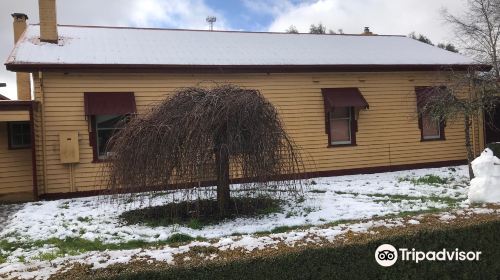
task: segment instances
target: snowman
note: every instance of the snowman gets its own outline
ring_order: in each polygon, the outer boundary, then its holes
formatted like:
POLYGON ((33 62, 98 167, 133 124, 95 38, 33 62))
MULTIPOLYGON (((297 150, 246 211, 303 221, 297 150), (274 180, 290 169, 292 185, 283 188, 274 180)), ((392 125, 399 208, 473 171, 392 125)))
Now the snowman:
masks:
POLYGON ((479 157, 472 161, 472 167, 475 177, 475 178, 471 180, 471 184, 468 195, 469 201, 473 203, 500 203, 500 159, 494 155, 494 153, 490 148, 486 148, 479 157))

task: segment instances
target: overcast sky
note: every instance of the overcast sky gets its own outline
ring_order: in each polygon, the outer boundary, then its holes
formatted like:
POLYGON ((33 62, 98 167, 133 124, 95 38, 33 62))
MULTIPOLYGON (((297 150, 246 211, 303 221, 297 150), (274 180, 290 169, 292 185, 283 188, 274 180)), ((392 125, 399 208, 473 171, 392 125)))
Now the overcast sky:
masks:
MULTIPOLYGON (((453 37, 448 26, 441 19, 440 11, 444 8, 455 14, 465 10, 466 0, 319 0, 229 0, 225 1, 219 0, 87 0, 83 1, 67 0, 57 0, 58 23, 66 24, 129 26, 207 29, 205 19, 209 14, 217 17, 215 28, 221 30, 274 31, 283 31, 293 24, 302 32, 307 32, 311 23, 322 23, 332 30, 342 29, 346 33, 362 33, 363 27, 368 26, 377 34, 399 34, 406 35, 413 31, 427 35, 434 42, 453 42, 453 37)), ((7 71, 3 65, 13 46, 13 38, 11 13, 19 12, 28 14, 30 23, 38 23, 38 0, 0 0, 0 62, 0 81, 8 84, 8 88, 0 88, 0 93, 15 99, 15 75, 7 71)))

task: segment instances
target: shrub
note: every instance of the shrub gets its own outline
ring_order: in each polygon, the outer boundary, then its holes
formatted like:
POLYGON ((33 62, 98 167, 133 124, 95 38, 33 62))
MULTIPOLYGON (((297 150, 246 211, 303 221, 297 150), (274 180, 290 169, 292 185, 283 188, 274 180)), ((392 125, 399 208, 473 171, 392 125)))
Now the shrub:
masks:
POLYGON ((496 157, 500 158, 500 143, 491 143, 487 145, 487 148, 491 149, 496 157))
POLYGON ((228 218, 247 217, 255 217, 280 212, 282 209, 280 200, 265 197, 249 198, 251 197, 232 198, 229 208, 232 214, 228 216, 220 216, 218 210, 218 202, 215 200, 198 200, 187 202, 185 201, 163 205, 137 209, 124 212, 120 215, 120 219, 127 224, 142 224, 153 227, 162 226, 169 226, 173 224, 181 224, 193 229, 201 229, 203 226, 220 222, 228 218), (203 212, 196 211, 204 208, 203 212))
POLYGON ((167 239, 167 243, 184 243, 189 242, 195 240, 195 238, 194 238, 189 235, 179 233, 175 233, 177 234, 174 234, 167 239))

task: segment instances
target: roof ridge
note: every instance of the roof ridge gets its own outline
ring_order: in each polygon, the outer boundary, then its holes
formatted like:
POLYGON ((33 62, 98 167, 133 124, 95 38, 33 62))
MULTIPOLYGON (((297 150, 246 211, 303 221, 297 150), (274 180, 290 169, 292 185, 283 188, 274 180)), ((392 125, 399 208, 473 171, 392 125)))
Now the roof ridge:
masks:
MULTIPOLYGON (((237 33, 260 34, 295 35, 312 35, 310 36, 318 35, 341 36, 352 36, 375 37, 406 37, 405 35, 391 34, 363 35, 365 34, 352 34, 348 33, 342 34, 323 34, 301 33, 292 33, 272 31, 256 31, 234 30, 213 30, 213 31, 202 29, 173 28, 144 27, 117 26, 88 25, 61 24, 58 24, 59 27, 72 27, 89 28, 112 29, 118 29, 141 30, 145 30, 168 31, 184 31, 203 32, 226 33, 237 33)), ((29 24, 32 26, 39 26, 39 24, 29 24)))

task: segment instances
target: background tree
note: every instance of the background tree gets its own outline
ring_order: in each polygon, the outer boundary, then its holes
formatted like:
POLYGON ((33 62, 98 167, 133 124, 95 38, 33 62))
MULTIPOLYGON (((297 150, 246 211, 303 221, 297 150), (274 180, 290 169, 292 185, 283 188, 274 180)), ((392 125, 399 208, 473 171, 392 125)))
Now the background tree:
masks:
POLYGON ((309 31, 309 33, 314 34, 326 34, 326 26, 321 23, 317 24, 319 25, 311 24, 309 31))
POLYGON ((445 10, 442 11, 444 19, 454 28, 455 38, 461 48, 465 50, 468 54, 472 55, 480 62, 492 65, 494 74, 496 80, 500 80, 500 72, 499 49, 498 41, 500 36, 500 0, 468 0, 467 11, 460 15, 454 15, 445 10))
POLYGON ((430 45, 434 46, 434 45, 430 39, 424 35, 422 34, 418 34, 418 36, 415 32, 411 32, 408 36, 408 37, 430 45))
MULTIPOLYGON (((189 88, 181 90, 152 108, 145 114, 132 118, 112 139, 108 148, 112 155, 106 168, 109 172, 109 187, 113 190, 126 192, 129 188, 146 187, 158 187, 168 191, 175 184, 196 183, 216 179, 217 184, 216 195, 220 217, 227 217, 231 208, 230 184, 235 177, 251 178, 254 183, 241 185, 254 190, 250 192, 239 192, 240 196, 245 194, 252 195, 264 194, 271 196, 282 191, 297 191, 299 186, 292 180, 278 180, 303 172, 301 158, 293 142, 285 131, 274 106, 256 90, 243 89, 233 85, 222 85, 211 89, 199 88, 189 88)), ((204 196, 213 197, 209 192, 206 188, 202 191, 204 196)), ((198 205, 195 210, 199 213, 207 210, 198 205)))
MULTIPOLYGON (((343 29, 337 29, 339 30, 335 31, 332 29, 328 29, 328 33, 327 31, 327 27, 321 23, 317 24, 319 25, 311 24, 310 28, 309 33, 314 34, 344 34, 344 33, 343 29)), ((299 33, 299 32, 295 25, 290 25, 288 29, 285 30, 286 33, 291 33, 295 34, 299 33)))
POLYGON ((285 32, 287 33, 298 34, 299 32, 297 28, 295 27, 297 26, 291 25, 290 26, 285 32))
MULTIPOLYGON (((419 41, 430 45, 435 46, 430 39, 426 36, 422 34, 418 34, 418 36, 415 32, 411 32, 408 36, 408 37, 419 41)), ((452 52, 458 53, 458 50, 453 44, 449 43, 440 43, 436 46, 438 47, 452 52)))
MULTIPOLYGON (((486 75, 480 75, 476 81, 480 80, 482 84, 487 83, 485 87, 490 91, 494 91, 494 95, 498 96, 499 92, 500 73, 499 46, 498 42, 500 35, 500 0, 467 0, 467 10, 463 14, 455 15, 450 13, 446 10, 442 10, 442 15, 445 21, 453 27, 456 43, 469 55, 473 56, 478 62, 492 66, 492 71, 486 75)), ((493 114, 493 108, 499 104, 499 97, 493 98, 492 104, 482 101, 481 95, 478 97, 480 102, 475 102, 475 106, 479 110, 479 114, 478 118, 482 118, 481 111, 485 114, 493 114)), ((498 129, 497 124, 493 123, 485 123, 494 129, 498 129)))
POLYGON ((480 118, 482 112, 488 114, 493 112, 497 105, 498 99, 498 89, 493 79, 487 75, 478 75, 480 69, 471 68, 464 72, 445 71, 444 74, 445 79, 435 86, 429 88, 424 94, 424 98, 419 101, 419 114, 425 114, 430 116, 433 121, 439 123, 446 122, 450 122, 462 120, 464 124, 465 140, 465 145, 469 169, 469 174, 471 179, 474 177, 471 166, 474 155, 472 144, 471 132, 473 120, 480 118))
POLYGON ((440 43, 436 46, 439 48, 450 51, 451 52, 457 53, 459 52, 458 50, 453 44, 449 43, 445 44, 446 43, 440 43))

